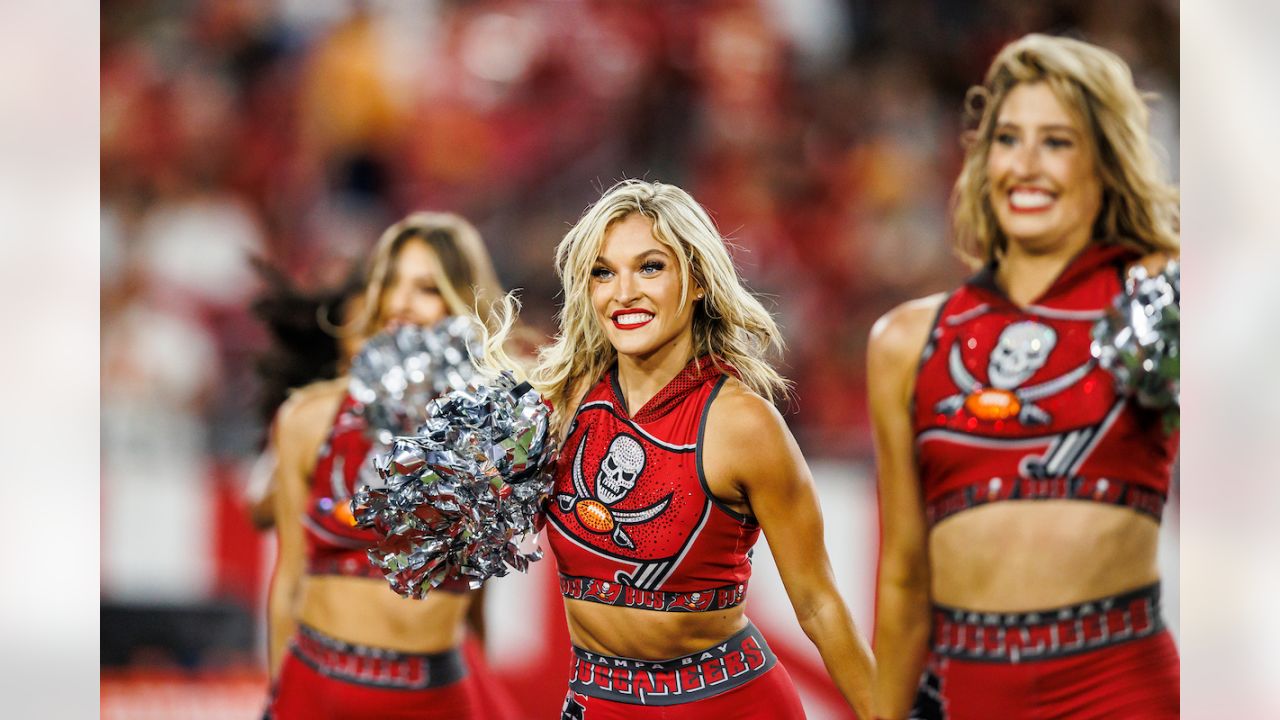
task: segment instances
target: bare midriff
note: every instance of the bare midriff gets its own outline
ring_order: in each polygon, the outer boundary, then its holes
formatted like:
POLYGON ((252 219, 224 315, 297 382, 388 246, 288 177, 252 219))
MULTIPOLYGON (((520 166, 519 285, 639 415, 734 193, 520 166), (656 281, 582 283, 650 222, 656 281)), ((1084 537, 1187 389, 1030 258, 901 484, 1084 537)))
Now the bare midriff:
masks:
POLYGON ((732 636, 748 624, 742 605, 722 610, 696 613, 668 612, 619 607, 577 600, 565 599, 570 641, 576 646, 594 653, 619 657, 657 661, 672 659, 708 648, 732 636))
POLYGON ((1157 558, 1159 526, 1154 519, 1125 508, 1071 500, 1001 502, 970 509, 939 522, 928 537, 933 601, 942 605, 973 610, 1013 612, 1055 608, 1113 595, 1158 581, 1157 558))
POLYGON ((442 652, 458 646, 462 641, 465 617, 471 601, 471 595, 431 591, 423 600, 405 599, 396 594, 384 580, 332 575, 311 575, 303 578, 300 593, 299 621, 327 635, 349 643, 419 654, 442 652))

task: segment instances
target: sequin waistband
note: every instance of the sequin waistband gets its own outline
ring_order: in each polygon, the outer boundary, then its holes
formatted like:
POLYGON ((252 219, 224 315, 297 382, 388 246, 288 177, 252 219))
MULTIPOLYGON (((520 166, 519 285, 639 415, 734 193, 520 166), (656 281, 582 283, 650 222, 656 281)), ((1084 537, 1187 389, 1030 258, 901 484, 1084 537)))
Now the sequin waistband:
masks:
POLYGON ((934 653, 943 657, 1002 663, 1015 663, 1063 657, 1154 635, 1165 628, 1161 615, 1160 585, 1154 584, 1125 593, 1060 608, 1028 612, 998 613, 968 610, 937 605, 933 606, 932 644, 934 653))
POLYGON ((573 693, 636 705, 663 706, 683 704, 715 696, 741 686, 762 675, 777 664, 777 659, 756 627, 750 623, 729 639, 700 651, 665 661, 647 661, 596 654, 574 646, 574 658, 569 688, 573 693))
POLYGON ((297 658, 320 674, 340 681, 381 688, 420 690, 443 686, 462 680, 468 674, 461 652, 457 649, 428 654, 416 654, 353 644, 333 638, 305 625, 300 625, 289 649, 297 658))

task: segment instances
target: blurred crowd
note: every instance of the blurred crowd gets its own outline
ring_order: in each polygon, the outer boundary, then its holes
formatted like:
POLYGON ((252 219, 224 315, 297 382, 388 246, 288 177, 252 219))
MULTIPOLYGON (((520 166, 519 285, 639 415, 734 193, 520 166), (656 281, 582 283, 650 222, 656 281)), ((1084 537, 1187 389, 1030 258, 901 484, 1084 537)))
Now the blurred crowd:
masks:
POLYGON ((968 272, 949 251, 946 222, 949 187, 959 167, 962 99, 1001 44, 1027 31, 1069 32, 1121 53, 1154 97, 1156 133, 1177 176, 1178 9, 1176 0, 975 1, 694 0, 440 0, 410 3, 387 0, 113 0, 101 5, 102 442, 105 496, 114 478, 152 476, 171 484, 214 463, 240 463, 260 450, 264 420, 257 411, 253 362, 267 340, 247 309, 260 285, 249 261, 257 255, 279 266, 304 288, 339 282, 388 224, 412 209, 451 210, 471 218, 483 232, 505 287, 521 288, 525 319, 539 332, 553 331, 558 285, 551 265, 554 243, 600 191, 622 177, 643 177, 683 185, 713 213, 751 287, 767 297, 788 338, 783 372, 796 383, 787 418, 809 455, 863 460, 869 456, 863 368, 866 337, 873 319, 905 299, 947 289, 968 272))

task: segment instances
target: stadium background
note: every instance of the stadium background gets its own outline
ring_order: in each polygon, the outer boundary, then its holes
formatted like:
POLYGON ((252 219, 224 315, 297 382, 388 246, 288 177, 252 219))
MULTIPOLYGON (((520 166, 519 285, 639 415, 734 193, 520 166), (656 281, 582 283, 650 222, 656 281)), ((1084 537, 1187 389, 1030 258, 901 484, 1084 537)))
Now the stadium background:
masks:
MULTIPOLYGON (((1067 32, 1118 51, 1135 69, 1140 87, 1156 93, 1154 132, 1178 174, 1178 5, 1173 2, 852 2, 370 2, 316 1, 163 3, 136 0, 103 3, 101 44, 102 418, 101 643, 103 717, 253 717, 263 701, 263 599, 274 544, 247 524, 242 494, 262 440, 251 363, 267 340, 246 309, 258 288, 248 257, 268 257, 306 287, 335 281, 391 221, 413 208, 455 210, 477 222, 493 254, 504 286, 522 288, 527 322, 549 333, 556 304, 551 247, 602 188, 625 176, 680 183, 704 203, 736 246, 735 258, 753 289, 766 295, 790 342, 783 370, 797 385, 786 416, 819 480, 837 578, 865 632, 870 630, 876 527, 862 363, 870 322, 901 300, 948 288, 966 274, 945 245, 946 196, 959 164, 960 100, 1002 43, 1027 31, 1067 32)), ((543 717, 561 694, 567 648, 549 560, 530 575, 493 583, 489 612, 494 668, 543 717)), ((763 548, 749 609, 796 675, 814 717, 841 717, 817 657, 798 630, 763 548)), ((1177 590, 1177 503, 1167 513, 1161 565, 1177 590)), ((1177 592, 1169 617, 1178 626, 1177 592)))

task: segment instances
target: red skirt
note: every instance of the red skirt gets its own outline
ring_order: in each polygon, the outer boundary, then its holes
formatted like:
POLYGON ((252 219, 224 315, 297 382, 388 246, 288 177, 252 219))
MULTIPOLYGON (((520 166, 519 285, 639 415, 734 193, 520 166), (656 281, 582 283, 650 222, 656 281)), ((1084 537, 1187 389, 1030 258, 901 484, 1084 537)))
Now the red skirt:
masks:
POLYGON ((728 718, 747 720, 803 720, 805 716, 799 695, 790 677, 753 624, 731 638, 704 650, 674 659, 654 662, 599 655, 575 647, 570 685, 562 711, 561 720, 700 720, 728 718))
POLYGON ((268 714, 274 720, 355 720, 374 717, 402 720, 482 720, 484 716, 477 688, 458 649, 432 654, 412 654, 351 644, 326 636, 311 628, 300 626, 283 664, 268 714))
POLYGON ((1138 718, 1160 720, 1180 717, 1179 658, 1173 640, 1160 618, 1158 585, 1065 608, 1026 613, 984 613, 935 607, 932 649, 912 717, 921 720, 1056 719, 1089 720, 1138 718))

